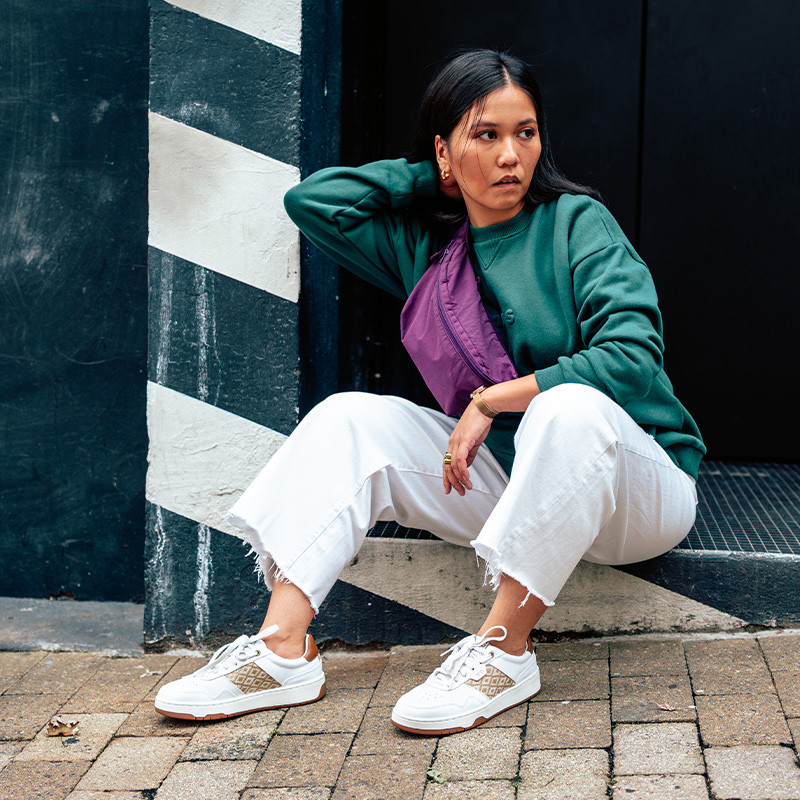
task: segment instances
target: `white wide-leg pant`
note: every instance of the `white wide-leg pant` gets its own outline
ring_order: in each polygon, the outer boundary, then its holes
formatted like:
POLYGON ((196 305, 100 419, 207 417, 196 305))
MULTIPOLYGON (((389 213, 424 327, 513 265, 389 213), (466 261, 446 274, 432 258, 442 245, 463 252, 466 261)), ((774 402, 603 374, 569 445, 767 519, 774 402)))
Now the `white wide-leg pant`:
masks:
POLYGON ((485 562, 495 588, 504 572, 550 606, 580 559, 606 564, 633 563, 667 552, 685 537, 694 522, 697 498, 693 480, 674 465, 663 449, 635 423, 623 409, 599 391, 579 384, 564 384, 539 394, 530 404, 515 435, 516 457, 510 480, 486 446, 481 447, 469 473, 474 488, 464 497, 443 491, 441 464, 456 420, 398 397, 351 392, 330 396, 309 413, 232 508, 227 519, 242 530, 257 557, 259 569, 270 587, 277 574, 303 590, 316 612, 343 569, 358 552, 369 529, 378 521, 394 520, 407 527, 424 529, 451 543, 472 547, 485 562))

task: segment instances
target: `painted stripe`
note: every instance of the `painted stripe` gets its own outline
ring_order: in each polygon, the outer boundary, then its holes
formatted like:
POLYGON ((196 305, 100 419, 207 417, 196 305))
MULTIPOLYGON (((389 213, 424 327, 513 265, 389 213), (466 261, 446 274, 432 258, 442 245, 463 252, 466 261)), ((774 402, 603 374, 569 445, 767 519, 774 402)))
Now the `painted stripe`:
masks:
POLYGON ((284 434, 290 434, 298 422, 299 305, 151 247, 148 256, 150 308, 148 376, 150 380, 209 403, 284 434))
POLYGON ((154 247, 294 302, 299 295, 299 234, 283 208, 283 196, 299 179, 299 169, 151 112, 150 119, 149 243, 154 247))
POLYGON ((152 642, 168 639, 174 642, 196 643, 205 640, 205 645, 212 649, 245 631, 258 630, 266 603, 260 603, 268 594, 263 584, 259 585, 247 548, 242 541, 152 503, 146 503, 146 514, 151 535, 146 545, 145 578, 147 588, 144 621, 145 641, 152 642))
POLYGON ((156 2, 152 10, 150 78, 150 110, 288 164, 299 166, 301 65, 298 56, 248 35, 202 18, 164 2, 156 2))
MULTIPOLYGON (((160 587, 161 593, 148 592, 145 611, 145 638, 147 642, 164 641, 202 643, 211 650, 244 632, 255 632, 261 626, 269 592, 256 576, 253 559, 247 556, 248 549, 240 540, 148 502, 146 512, 151 529, 162 536, 148 541, 146 579, 148 587, 160 587), (212 598, 207 609, 197 603, 198 589, 205 591, 207 574, 207 595, 212 598)), ((409 645, 440 642, 447 638, 461 638, 465 633, 408 607, 340 581, 334 586, 319 614, 312 623, 311 631, 317 641, 340 639, 345 631, 349 643, 366 644, 382 641, 409 645)))
MULTIPOLYGON (((483 585, 483 565, 477 565, 474 550, 438 541, 368 538, 359 553, 358 559, 343 571, 342 580, 425 613, 454 627, 474 631, 477 623, 485 617, 494 599, 494 593, 483 585)), ((727 630, 741 629, 746 623, 740 619, 648 582, 606 566, 581 562, 568 581, 554 606, 548 609, 536 629, 548 631, 599 631, 614 632, 727 630)))
POLYGON ((152 382, 148 382, 147 395, 148 432, 150 441, 146 493, 147 500, 175 513, 233 535, 241 532, 224 522, 224 515, 280 446, 286 437, 279 433, 203 402, 152 382))
POLYGON ((170 0, 170 4, 263 40, 296 54, 300 54, 302 0, 270 0, 266 3, 262 0, 170 0))

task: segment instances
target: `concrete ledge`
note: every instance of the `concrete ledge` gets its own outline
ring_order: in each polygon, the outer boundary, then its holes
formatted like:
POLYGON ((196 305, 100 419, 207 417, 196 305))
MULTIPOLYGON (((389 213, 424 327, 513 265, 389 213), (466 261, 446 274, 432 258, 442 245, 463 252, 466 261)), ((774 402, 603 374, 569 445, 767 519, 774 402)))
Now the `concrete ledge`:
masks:
POLYGON ((0 597, 0 651, 60 650, 97 652, 106 655, 142 655, 144 605, 130 603, 63 600, 50 600, 0 597))

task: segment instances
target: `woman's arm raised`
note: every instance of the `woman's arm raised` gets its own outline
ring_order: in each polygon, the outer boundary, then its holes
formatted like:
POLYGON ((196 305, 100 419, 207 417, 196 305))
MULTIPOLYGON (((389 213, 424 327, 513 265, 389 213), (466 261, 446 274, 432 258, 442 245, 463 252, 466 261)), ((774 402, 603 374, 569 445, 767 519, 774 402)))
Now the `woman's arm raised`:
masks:
POLYGON ((414 282, 414 270, 427 264, 427 252, 423 240, 429 233, 397 212, 410 204, 416 195, 435 196, 438 178, 432 162, 410 164, 404 159, 373 162, 358 168, 328 168, 316 172, 285 194, 284 203, 290 217, 310 240, 335 261, 370 282, 404 299, 414 282))

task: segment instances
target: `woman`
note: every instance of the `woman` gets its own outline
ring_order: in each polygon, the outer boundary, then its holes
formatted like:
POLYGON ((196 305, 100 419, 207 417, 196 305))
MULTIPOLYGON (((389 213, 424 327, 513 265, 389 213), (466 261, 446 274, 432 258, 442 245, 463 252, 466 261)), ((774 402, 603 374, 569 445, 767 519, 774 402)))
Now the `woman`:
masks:
POLYGON ((695 479, 704 448, 696 424, 675 397, 662 365, 661 319, 650 274, 610 214, 589 189, 567 181, 555 167, 549 148, 540 90, 525 64, 505 53, 477 49, 456 57, 435 77, 423 101, 414 158, 319 171, 286 194, 286 210, 306 236, 341 265, 401 298, 407 298, 463 220, 468 219, 470 252, 482 301, 518 376, 476 390, 458 419, 396 397, 349 393, 331 396, 310 412, 233 508, 228 519, 241 528, 273 593, 262 630, 221 648, 204 669, 160 689, 155 707, 167 716, 207 719, 317 700, 326 692, 320 658, 307 629, 322 600, 378 519, 426 529, 447 541, 474 548, 484 561, 497 598, 477 634, 462 639, 425 683, 398 699, 391 720, 406 731, 437 735, 468 729, 538 693, 541 683, 529 634, 581 559, 618 565, 655 557, 683 540, 693 524, 696 504, 695 479))

